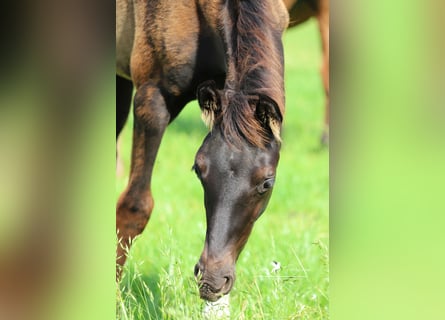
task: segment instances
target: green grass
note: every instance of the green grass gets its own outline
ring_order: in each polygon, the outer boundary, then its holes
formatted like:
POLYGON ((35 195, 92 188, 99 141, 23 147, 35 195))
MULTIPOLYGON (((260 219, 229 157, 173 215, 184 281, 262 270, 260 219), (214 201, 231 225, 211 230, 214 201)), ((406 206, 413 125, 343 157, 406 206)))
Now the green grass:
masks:
MULTIPOLYGON (((328 264, 329 238, 328 198, 329 190, 328 149, 320 147, 320 137, 323 125, 324 97, 319 71, 321 59, 319 34, 316 23, 311 21, 287 32, 284 37, 286 65, 286 95, 287 103, 283 135, 283 144, 274 192, 265 214, 257 221, 252 234, 237 263, 237 279, 231 294, 231 319, 328 319, 328 264), (273 259, 280 262, 282 267, 277 273, 271 273, 273 259)), ((195 155, 206 133, 196 102, 189 104, 175 122, 167 129, 155 165, 152 188, 155 201, 155 207, 150 221, 142 235, 135 241, 126 264, 123 278, 118 288, 117 319, 199 319, 203 304, 199 297, 193 274, 193 268, 203 248, 205 232, 205 216, 202 188, 191 169, 195 155)), ((131 142, 131 126, 127 126, 122 134, 121 153, 125 166, 129 166, 131 142)), ((116 197, 125 186, 128 177, 128 173, 117 180, 116 197)))

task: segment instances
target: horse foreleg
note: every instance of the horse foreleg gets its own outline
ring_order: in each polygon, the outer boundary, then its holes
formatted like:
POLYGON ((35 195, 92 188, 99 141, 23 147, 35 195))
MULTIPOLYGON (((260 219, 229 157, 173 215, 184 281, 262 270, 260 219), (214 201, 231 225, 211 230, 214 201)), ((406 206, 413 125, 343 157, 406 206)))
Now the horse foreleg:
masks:
POLYGON ((321 69, 321 74, 325 90, 326 98, 325 108, 324 125, 323 133, 321 138, 323 144, 328 145, 329 143, 329 133, 330 111, 329 81, 329 1, 320 1, 319 13, 317 17, 318 22, 321 35, 322 43, 323 57, 321 69))
POLYGON ((154 204, 151 192, 151 180, 154 163, 161 140, 170 119, 170 115, 166 107, 165 99, 158 88, 150 85, 145 85, 139 87, 134 98, 134 121, 132 154, 131 167, 129 181, 127 188, 121 195, 117 205, 116 224, 119 242, 117 248, 117 276, 119 276, 126 259, 126 252, 130 248, 132 240, 143 231, 150 217, 154 204))

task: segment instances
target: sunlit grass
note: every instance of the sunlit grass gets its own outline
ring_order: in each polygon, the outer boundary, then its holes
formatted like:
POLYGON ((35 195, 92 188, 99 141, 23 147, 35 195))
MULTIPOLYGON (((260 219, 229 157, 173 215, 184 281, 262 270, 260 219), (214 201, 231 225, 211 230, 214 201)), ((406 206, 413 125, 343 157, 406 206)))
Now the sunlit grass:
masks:
MULTIPOLYGON (((248 242, 237 263, 237 279, 231 294, 231 314, 233 319, 328 319, 328 252, 329 248, 328 223, 328 196, 329 192, 328 149, 320 147, 320 137, 323 126, 324 96, 319 72, 320 58, 320 43, 317 25, 313 21, 289 31, 285 34, 286 76, 286 110, 281 157, 277 175, 277 181, 268 209, 258 221, 248 242), (281 268, 273 272, 272 260, 281 263, 281 268)), ((202 188, 191 169, 195 154, 207 131, 200 118, 199 108, 195 102, 189 104, 180 116, 167 130, 156 161, 152 184, 155 206, 152 217, 145 231, 135 242, 130 252, 117 295, 117 319, 200 319, 203 303, 200 299, 193 275, 193 268, 198 259, 203 247, 205 233, 205 217, 202 188)), ((121 153, 125 166, 129 167, 131 127, 127 125, 121 140, 121 153)), ((128 173, 117 180, 117 196, 124 187, 128 177, 128 173)))

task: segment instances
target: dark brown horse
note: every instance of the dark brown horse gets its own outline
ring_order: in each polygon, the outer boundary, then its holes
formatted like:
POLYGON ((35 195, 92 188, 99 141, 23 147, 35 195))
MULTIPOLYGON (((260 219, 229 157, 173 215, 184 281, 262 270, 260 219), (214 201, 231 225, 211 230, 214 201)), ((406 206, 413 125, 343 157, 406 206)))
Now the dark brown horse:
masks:
POLYGON ((329 112, 330 108, 329 99, 329 0, 283 0, 289 12, 290 18, 289 27, 296 26, 308 20, 309 18, 314 17, 317 19, 321 36, 322 43, 323 59, 321 69, 321 74, 326 96, 326 101, 324 125, 324 129, 322 137, 322 141, 324 144, 328 144, 329 138, 329 112))
POLYGON ((230 291, 235 279, 235 263, 250 234, 255 221, 265 209, 270 198, 279 157, 281 128, 284 112, 283 54, 281 36, 288 24, 288 14, 283 2, 271 0, 206 0, 184 1, 149 0, 117 0, 117 137, 125 122, 129 111, 133 88, 135 87, 133 145, 129 184, 117 203, 117 229, 120 240, 117 250, 117 262, 121 267, 125 261, 125 248, 129 246, 132 239, 144 230, 153 209, 153 199, 151 193, 151 179, 154 162, 164 131, 189 101, 197 98, 205 121, 210 129, 195 158, 194 169, 203 186, 207 223, 206 238, 202 254, 195 268, 195 274, 199 280, 201 298, 213 301, 230 291))

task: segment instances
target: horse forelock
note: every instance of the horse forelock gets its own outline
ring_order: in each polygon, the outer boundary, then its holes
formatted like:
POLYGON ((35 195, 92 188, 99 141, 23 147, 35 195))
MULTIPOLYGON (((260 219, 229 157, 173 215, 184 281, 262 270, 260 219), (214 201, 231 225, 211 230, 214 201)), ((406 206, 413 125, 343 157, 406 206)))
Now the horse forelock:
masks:
POLYGON ((265 146, 270 140, 268 133, 261 125, 255 116, 255 98, 241 92, 237 92, 230 90, 225 90, 225 99, 227 103, 223 109, 220 118, 220 125, 221 131, 226 140, 237 147, 245 141, 254 146, 264 148, 265 146))

